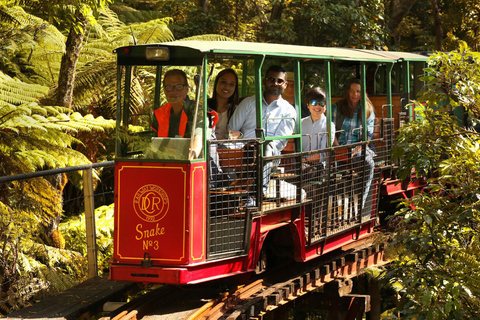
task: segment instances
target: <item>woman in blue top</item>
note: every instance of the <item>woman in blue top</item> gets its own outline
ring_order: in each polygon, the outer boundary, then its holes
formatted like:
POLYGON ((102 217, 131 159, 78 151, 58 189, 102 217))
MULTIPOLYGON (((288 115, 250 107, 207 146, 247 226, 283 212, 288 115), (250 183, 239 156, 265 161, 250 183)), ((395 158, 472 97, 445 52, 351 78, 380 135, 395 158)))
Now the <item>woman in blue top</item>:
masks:
MULTIPOLYGON (((366 108, 362 108, 361 99, 361 83, 359 79, 350 79, 346 84, 345 89, 344 98, 336 103, 332 105, 332 119, 338 131, 336 135, 335 145, 346 145, 362 141, 363 139, 363 117, 362 112, 366 112, 367 124, 367 134, 368 140, 372 139, 374 134, 374 123, 375 115, 373 105, 370 100, 366 97, 366 108)), ((365 182, 362 200, 362 209, 370 192, 370 188, 374 173, 374 159, 375 153, 367 145, 365 157, 365 182)), ((355 168, 361 166, 362 146, 356 146, 352 151, 352 164, 355 168)))
MULTIPOLYGON (((345 145, 355 143, 362 140, 363 131, 361 130, 363 118, 362 113, 363 109, 361 106, 361 84, 360 80, 355 78, 350 80, 346 83, 344 97, 336 103, 332 105, 332 120, 339 131, 336 136, 339 145, 345 145)), ((367 131, 368 139, 372 139, 374 132, 374 123, 375 115, 373 105, 367 96, 366 101, 367 131)))

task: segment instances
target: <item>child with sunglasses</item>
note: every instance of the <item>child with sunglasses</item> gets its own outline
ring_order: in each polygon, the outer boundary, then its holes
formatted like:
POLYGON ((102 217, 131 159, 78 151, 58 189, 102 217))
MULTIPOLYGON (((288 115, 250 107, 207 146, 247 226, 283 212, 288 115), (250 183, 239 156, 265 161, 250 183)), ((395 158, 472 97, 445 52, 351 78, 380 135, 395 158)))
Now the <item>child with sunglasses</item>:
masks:
MULTIPOLYGON (((327 119, 325 115, 326 106, 325 101, 325 92, 319 87, 314 87, 306 93, 307 106, 310 112, 310 115, 302 119, 301 123, 302 127, 302 152, 318 150, 327 148, 327 142, 330 137, 331 144, 333 144, 335 136, 335 126, 333 122, 331 124, 331 131, 328 135, 327 126, 327 119)), ((310 184, 310 182, 316 182, 321 181, 325 172, 325 167, 326 155, 322 152, 318 152, 304 157, 302 163, 302 174, 307 187, 305 189, 309 198, 313 198, 317 195, 321 195, 325 192, 320 190, 325 187, 324 185, 310 184)))
MULTIPOLYGON (((319 87, 314 87, 307 92, 306 95, 307 106, 310 112, 310 116, 303 118, 301 122, 302 128, 302 151, 318 150, 327 148, 328 137, 330 137, 332 145, 333 144, 335 135, 333 134, 335 131, 335 126, 333 122, 331 124, 331 133, 332 134, 327 134, 327 125, 325 113, 326 108, 325 99, 325 92, 319 87)), ((324 162, 323 155, 315 154, 306 158, 307 162, 324 162)))

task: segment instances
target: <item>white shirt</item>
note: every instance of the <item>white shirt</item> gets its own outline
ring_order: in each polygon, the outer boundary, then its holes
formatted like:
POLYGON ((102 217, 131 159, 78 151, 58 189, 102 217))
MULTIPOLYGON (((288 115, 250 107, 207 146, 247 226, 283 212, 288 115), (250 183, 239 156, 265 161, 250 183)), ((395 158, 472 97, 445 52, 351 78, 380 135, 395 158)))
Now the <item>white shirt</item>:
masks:
MULTIPOLYGON (((295 125, 296 112, 293 106, 287 101, 281 97, 268 105, 264 97, 262 100, 262 124, 266 133, 265 137, 284 136, 288 136, 293 134, 295 125)), ((252 139, 256 138, 255 130, 256 126, 255 96, 251 96, 242 100, 235 110, 229 122, 228 126, 230 130, 241 131, 244 139, 252 139)), ((273 140, 270 145, 274 148, 276 154, 280 154, 287 144, 287 139, 273 140)))
MULTIPOLYGON (((302 151, 320 150, 327 148, 327 125, 325 116, 314 122, 310 116, 309 116, 302 119, 301 123, 302 127, 302 151)), ((332 121, 331 126, 331 133, 330 135, 331 143, 332 145, 335 137, 335 125, 332 121)))
POLYGON ((221 113, 217 112, 219 118, 217 123, 215 127, 215 133, 217 140, 224 139, 228 138, 228 127, 227 129, 228 121, 228 110, 225 111, 221 113))

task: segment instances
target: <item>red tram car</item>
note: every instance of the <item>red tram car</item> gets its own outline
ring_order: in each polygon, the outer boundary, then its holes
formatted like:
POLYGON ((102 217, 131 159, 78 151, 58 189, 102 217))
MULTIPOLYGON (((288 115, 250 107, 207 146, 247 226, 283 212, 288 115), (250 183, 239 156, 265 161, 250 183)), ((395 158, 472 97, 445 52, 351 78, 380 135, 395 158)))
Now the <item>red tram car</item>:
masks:
POLYGON ((416 76, 420 75, 426 58, 416 54, 335 48, 234 42, 218 42, 177 41, 168 43, 129 46, 116 49, 118 65, 118 90, 115 174, 115 218, 114 253, 109 273, 111 280, 175 284, 191 284, 264 270, 277 259, 291 259, 307 261, 368 236, 377 224, 379 201, 414 191, 419 185, 398 184, 395 175, 395 164, 391 162, 390 155, 397 128, 414 117, 413 110, 404 108, 421 85, 416 76), (301 103, 303 89, 318 85, 325 89, 329 132, 331 104, 339 98, 345 80, 354 75, 362 80, 362 99, 369 97, 375 107, 375 136, 369 143, 375 145, 375 171, 368 194, 363 195, 366 169, 351 164, 351 149, 360 146, 365 157, 366 141, 346 146, 333 146, 329 138, 326 149, 302 152, 301 103), (213 89, 213 79, 218 72, 227 67, 237 70, 240 96, 255 96, 257 108, 257 135, 256 139, 222 140, 211 139, 208 117, 207 99, 213 89), (294 134, 287 136, 265 137, 261 118, 263 69, 273 64, 280 65, 292 72, 294 81, 296 118, 294 134), (153 111, 166 103, 161 83, 164 73, 171 68, 181 68, 189 77, 189 99, 194 122, 190 138, 174 137, 158 137, 151 129, 153 111), (306 155, 321 155, 324 160, 321 172, 313 177, 301 164, 306 155), (268 157, 263 153, 266 141, 285 139, 289 143, 280 156, 268 157), (269 163, 273 164, 267 193, 262 192, 262 169, 269 163), (217 159, 225 174, 220 177, 214 175, 212 158, 217 159), (202 151, 197 155, 190 151, 199 140, 202 151), (247 196, 254 199, 254 205, 246 205, 247 196))

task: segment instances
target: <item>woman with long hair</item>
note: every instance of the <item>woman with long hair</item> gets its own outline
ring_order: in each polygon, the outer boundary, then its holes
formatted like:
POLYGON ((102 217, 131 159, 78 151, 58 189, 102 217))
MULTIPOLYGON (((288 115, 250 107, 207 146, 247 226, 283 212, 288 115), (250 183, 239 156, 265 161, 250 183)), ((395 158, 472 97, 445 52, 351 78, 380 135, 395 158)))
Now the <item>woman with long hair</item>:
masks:
POLYGON ((233 69, 228 68, 219 72, 215 80, 212 98, 208 99, 208 107, 216 111, 219 118, 215 128, 215 134, 217 139, 225 139, 229 138, 228 129, 228 122, 238 104, 239 97, 238 86, 238 77, 236 73, 233 69))
POLYGON ((375 115, 373 105, 367 96, 366 99, 366 108, 362 108, 361 101, 361 83, 359 79, 353 78, 346 82, 345 88, 344 97, 336 103, 332 105, 332 120, 335 124, 338 131, 337 135, 338 145, 344 145, 362 141, 362 130, 354 130, 362 127, 363 116, 362 113, 364 109, 366 110, 367 126, 367 131, 368 139, 372 139, 374 132, 374 123, 375 115))
MULTIPOLYGON (((366 97, 366 105, 364 108, 361 101, 361 83, 359 79, 350 79, 346 84, 345 89, 344 98, 336 103, 332 105, 332 121, 337 129, 335 145, 346 145, 359 142, 363 140, 363 113, 366 112, 367 141, 372 139, 374 134, 374 123, 375 115, 373 105, 370 100, 366 97)), ((366 147, 364 165, 362 159, 362 146, 360 145, 352 149, 351 153, 352 157, 352 166, 360 171, 364 171, 364 184, 362 204, 363 209, 370 192, 370 188, 374 173, 374 167, 375 163, 373 159, 375 152, 370 149, 368 145, 366 147)))

